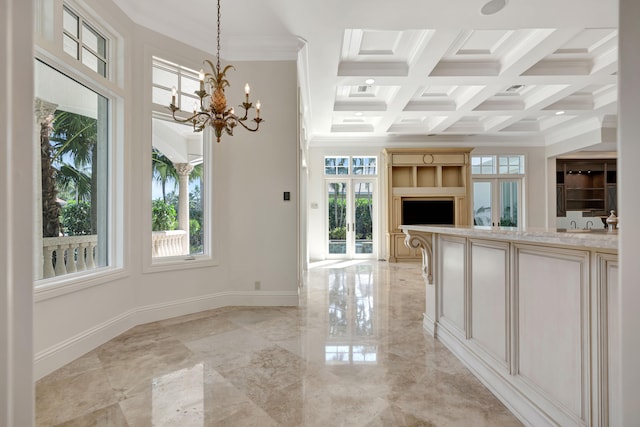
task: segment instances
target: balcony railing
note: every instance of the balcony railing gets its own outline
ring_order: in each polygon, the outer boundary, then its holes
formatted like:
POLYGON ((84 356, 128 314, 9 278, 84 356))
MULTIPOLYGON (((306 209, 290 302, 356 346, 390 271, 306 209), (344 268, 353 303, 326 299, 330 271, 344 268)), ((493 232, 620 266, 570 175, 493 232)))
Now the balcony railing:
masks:
MULTIPOLYGON (((98 235, 81 235, 43 238, 43 278, 49 278, 96 268, 96 254, 98 239, 98 235)), ((187 235, 185 230, 173 230, 169 231, 157 231, 152 233, 152 257, 164 257, 185 255, 185 242, 187 235)))
POLYGON ((162 257, 186 255, 189 253, 183 248, 188 247, 185 241, 188 237, 186 231, 182 230, 173 230, 169 231, 156 231, 152 233, 152 257, 162 257))
POLYGON ((83 235, 81 236, 72 236, 43 238, 43 279, 96 268, 96 248, 98 240, 98 235, 83 235))

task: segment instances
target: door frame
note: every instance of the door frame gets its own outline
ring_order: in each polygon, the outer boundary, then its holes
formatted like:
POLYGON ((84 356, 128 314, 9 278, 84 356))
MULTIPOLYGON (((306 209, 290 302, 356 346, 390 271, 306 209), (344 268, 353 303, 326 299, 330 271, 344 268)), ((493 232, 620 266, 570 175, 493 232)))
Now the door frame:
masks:
POLYGON ((377 185, 378 181, 377 177, 366 178, 364 177, 357 177, 338 176, 324 179, 324 198, 325 202, 324 223, 324 235, 325 259, 375 259, 377 256, 379 243, 377 205, 379 201, 377 185), (329 253, 329 231, 328 208, 328 186, 332 183, 346 183, 346 221, 348 229, 346 233, 346 248, 345 253, 329 253), (355 236, 355 189, 357 183, 370 183, 372 192, 372 202, 373 208, 371 213, 372 217, 372 249, 371 253, 356 253, 355 236))
MULTIPOLYGON (((494 176, 480 176, 472 178, 472 195, 475 190, 475 182, 487 182, 491 184, 491 226, 500 226, 501 210, 501 188, 500 184, 504 182, 516 182, 518 191, 517 198, 517 205, 518 209, 517 218, 518 227, 524 226, 523 219, 523 178, 520 176, 508 176, 502 175, 498 177, 494 176)), ((475 206, 473 206, 473 196, 472 198, 472 211, 475 212, 475 206)))

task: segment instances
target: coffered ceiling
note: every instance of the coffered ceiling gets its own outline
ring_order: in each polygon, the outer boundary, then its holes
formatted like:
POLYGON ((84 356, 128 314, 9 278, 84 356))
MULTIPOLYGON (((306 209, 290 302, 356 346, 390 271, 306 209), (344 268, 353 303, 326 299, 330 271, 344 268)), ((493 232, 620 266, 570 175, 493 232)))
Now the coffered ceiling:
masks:
MULTIPOLYGON (((299 52, 306 131, 310 140, 361 141, 461 141, 545 145, 572 138, 582 133, 615 126, 617 95, 617 0, 509 0, 501 11, 488 16, 480 12, 487 0, 400 0, 393 2, 374 0, 326 1, 274 0, 222 0, 223 55, 230 60, 244 59, 295 58, 299 52)), ((187 0, 180 2, 165 0, 114 0, 138 23, 210 52, 215 4, 210 0, 187 0), (168 15, 174 23, 166 27, 168 15)))

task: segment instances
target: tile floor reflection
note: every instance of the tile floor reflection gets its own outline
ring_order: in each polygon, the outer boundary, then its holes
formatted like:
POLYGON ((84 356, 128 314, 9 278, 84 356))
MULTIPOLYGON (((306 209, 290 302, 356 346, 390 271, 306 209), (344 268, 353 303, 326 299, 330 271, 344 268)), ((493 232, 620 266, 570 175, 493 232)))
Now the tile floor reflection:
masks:
POLYGON ((208 311, 138 326, 40 380, 36 386, 36 425, 41 426, 337 426, 520 426, 518 421, 447 349, 423 332, 424 286, 417 264, 393 264, 364 261, 336 262, 316 263, 309 271, 299 307, 248 308, 232 307, 208 311))

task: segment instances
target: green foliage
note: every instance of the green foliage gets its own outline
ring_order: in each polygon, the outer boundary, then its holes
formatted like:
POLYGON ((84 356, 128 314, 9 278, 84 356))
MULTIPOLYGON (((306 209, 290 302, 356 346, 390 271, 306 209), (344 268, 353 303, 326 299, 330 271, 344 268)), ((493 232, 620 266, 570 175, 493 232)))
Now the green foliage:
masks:
POLYGON ((515 227, 517 226, 517 222, 511 218, 508 218, 504 217, 500 219, 500 226, 511 227, 515 227))
POLYGON ((204 235, 202 227, 203 219, 203 213, 201 199, 201 194, 199 186, 195 186, 194 190, 189 194, 190 242, 190 253, 194 254, 203 252, 203 243, 204 235))
POLYGON ((81 201, 79 202, 72 201, 63 207, 61 212, 62 224, 65 234, 70 235, 87 235, 92 234, 91 228, 91 207, 89 203, 81 201))
POLYGON ((172 205, 165 202, 161 199, 157 199, 152 201, 152 231, 159 231, 172 230, 176 229, 177 223, 176 217, 177 219, 176 209, 172 205))
POLYGON ((370 197, 361 197, 356 199, 356 209, 355 213, 356 219, 356 240, 371 240, 373 227, 372 226, 372 201, 370 197))
POLYGON ((346 228, 345 226, 341 226, 339 227, 335 227, 329 230, 329 238, 332 240, 342 240, 346 239, 346 228))
MULTIPOLYGON (((355 221, 356 227, 356 240, 368 240, 372 239, 372 210, 371 197, 356 197, 355 221)), ((344 217, 346 214, 346 201, 342 198, 333 198, 329 200, 328 212, 329 214, 329 238, 332 240, 344 240, 346 237, 346 224, 344 224, 344 217)))

